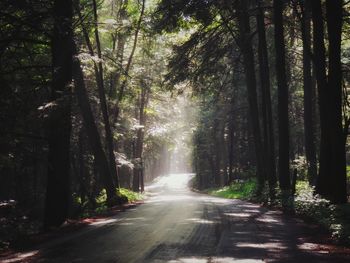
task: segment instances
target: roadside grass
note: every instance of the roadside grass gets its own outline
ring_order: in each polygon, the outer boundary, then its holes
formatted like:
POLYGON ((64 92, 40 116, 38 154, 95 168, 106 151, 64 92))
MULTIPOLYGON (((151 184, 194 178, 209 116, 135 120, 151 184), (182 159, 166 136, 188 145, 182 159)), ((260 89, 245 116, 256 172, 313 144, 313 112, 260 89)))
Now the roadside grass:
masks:
MULTIPOLYGON (((314 195, 314 189, 309 185, 307 181, 298 181, 296 185, 296 193, 294 199, 294 207, 296 215, 300 216, 306 220, 320 225, 329 231, 335 241, 341 244, 349 246, 350 244, 350 203, 339 205, 334 205, 329 201, 317 195, 314 195)), ((211 195, 225 198, 246 200, 254 202, 261 202, 262 199, 257 198, 256 194, 257 186, 257 181, 254 179, 250 179, 243 181, 237 181, 230 185, 220 188, 215 188, 207 189, 205 192, 211 195)), ((277 198, 276 202, 273 202, 274 207, 281 208, 280 197, 281 199, 281 194, 277 189, 277 198)))
POLYGON ((222 188, 216 188, 208 189, 206 192, 211 195, 225 198, 234 199, 251 200, 254 195, 256 191, 257 184, 255 179, 248 179, 248 180, 240 182, 236 182, 230 185, 231 186, 226 186, 222 188))

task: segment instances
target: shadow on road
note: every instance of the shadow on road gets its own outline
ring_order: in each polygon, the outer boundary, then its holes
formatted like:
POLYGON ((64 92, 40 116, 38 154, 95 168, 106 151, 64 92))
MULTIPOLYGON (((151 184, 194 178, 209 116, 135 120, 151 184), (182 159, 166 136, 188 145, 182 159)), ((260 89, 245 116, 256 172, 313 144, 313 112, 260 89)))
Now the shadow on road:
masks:
POLYGON ((335 247, 322 244, 322 235, 317 227, 305 224, 300 220, 282 215, 279 211, 272 211, 254 204, 238 200, 229 200, 191 192, 188 187, 188 182, 194 176, 189 174, 177 174, 164 177, 146 188, 149 196, 144 204, 119 215, 108 223, 81 233, 61 242, 41 250, 40 257, 34 262, 116 262, 120 263, 143 262, 288 262, 350 262, 349 253, 332 253, 335 247))

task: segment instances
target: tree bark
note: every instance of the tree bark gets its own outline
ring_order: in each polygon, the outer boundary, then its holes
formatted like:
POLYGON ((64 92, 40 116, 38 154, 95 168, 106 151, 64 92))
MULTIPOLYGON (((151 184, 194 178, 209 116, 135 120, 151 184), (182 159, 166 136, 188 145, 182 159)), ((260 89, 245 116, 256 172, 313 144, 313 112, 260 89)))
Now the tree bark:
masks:
POLYGON ((149 92, 149 88, 145 85, 148 85, 142 81, 141 82, 141 88, 140 105, 138 114, 139 124, 140 128, 137 131, 136 147, 135 152, 134 158, 138 160, 138 165, 140 166, 135 169, 134 168, 133 190, 139 192, 141 186, 141 192, 145 191, 144 190, 143 165, 143 156, 144 132, 144 128, 146 120, 145 109, 148 103, 149 92))
POLYGON ((305 147, 306 161, 307 159, 308 175, 309 183, 314 186, 317 173, 317 160, 316 156, 315 135, 315 119, 313 105, 314 107, 314 86, 312 82, 311 45, 311 22, 310 18, 311 12, 311 7, 308 1, 301 0, 300 3, 302 10, 301 24, 301 28, 303 48, 303 71, 304 107, 304 125, 305 147))
POLYGON ((48 141, 49 150, 48 155, 48 175, 46 197, 44 223, 44 228, 56 227, 61 225, 66 219, 68 214, 70 187, 69 183, 70 173, 70 143, 71 121, 71 89, 70 87, 72 79, 72 45, 73 41, 72 34, 72 0, 54 0, 53 13, 54 25, 52 37, 52 89, 51 98, 53 102, 53 109, 51 113, 49 122, 48 141))
POLYGON ((259 122, 259 118, 257 98, 256 81, 254 61, 254 55, 251 42, 251 35, 248 12, 247 9, 247 1, 243 0, 239 0, 238 3, 238 20, 240 39, 240 46, 242 53, 243 57, 243 61, 245 73, 245 77, 248 93, 248 99, 250 118, 251 122, 254 141, 255 151, 257 170, 257 176, 260 188, 263 187, 264 182, 266 177, 264 165, 263 160, 263 156, 260 125, 259 122))
POLYGON ((328 193, 328 182, 327 177, 332 173, 330 136, 329 129, 329 119, 328 115, 329 113, 327 93, 328 85, 328 80, 326 70, 326 52, 324 40, 324 27, 321 0, 307 0, 310 1, 312 11, 313 33, 313 59, 318 91, 319 99, 320 129, 321 131, 320 148, 319 172, 316 184, 316 192, 320 194, 328 193))
MULTIPOLYGON (((115 99, 117 95, 117 89, 120 85, 120 79, 122 75, 123 63, 124 57, 124 53, 126 38, 126 34, 124 30, 120 30, 120 28, 118 28, 116 34, 115 32, 115 37, 113 37, 113 46, 112 50, 113 54, 116 50, 116 60, 119 65, 120 68, 115 71, 117 72, 113 72, 111 73, 110 82, 110 86, 109 97, 113 99, 115 99)), ((123 27, 124 20, 127 20, 128 16, 127 12, 128 0, 123 0, 125 1, 121 1, 120 6, 118 21, 123 27)))
MULTIPOLYGON (((228 154, 228 170, 229 168, 228 175, 228 185, 229 185, 233 182, 234 178, 233 170, 234 162, 234 153, 235 135, 235 129, 234 122, 233 113, 231 113, 228 126, 229 134, 228 154)), ((231 107, 233 108, 232 104, 231 107)))
MULTIPOLYGON (((89 101, 84 81, 84 77, 78 57, 73 57, 73 73, 75 84, 75 91, 81 112, 88 137, 95 159, 99 172, 102 177, 104 185, 107 195, 107 203, 111 206, 114 202, 116 197, 116 193, 114 181, 111 172, 109 168, 109 164, 101 142, 100 136, 96 125, 89 101)), ((74 54, 77 54, 77 49, 74 43, 74 54)))
POLYGON ((329 160, 332 165, 332 174, 327 174, 328 187, 321 194, 330 199, 334 203, 347 203, 346 175, 345 139, 343 131, 342 102, 342 77, 341 54, 341 41, 343 18, 342 0, 326 0, 326 12, 329 46, 328 88, 329 95, 328 97, 329 111, 329 127, 331 147, 331 160, 329 160))
POLYGON ((262 102, 263 130, 264 145, 264 149, 266 153, 266 170, 269 187, 270 196, 273 200, 275 196, 275 190, 277 181, 276 178, 275 148, 273 125, 272 114, 272 107, 270 89, 270 73, 268 59, 268 55, 266 39, 266 34, 263 9, 262 9, 260 0, 258 0, 257 22, 258 32, 258 51, 259 67, 260 79, 262 102))
POLYGON ((276 74, 278 90, 278 120, 279 142, 279 161, 278 159, 279 182, 281 190, 287 192, 291 190, 290 170, 289 161, 289 126, 288 105, 289 101, 288 94, 288 87, 286 75, 285 48, 283 20, 283 0, 274 0, 273 4, 275 33, 274 37, 276 56, 276 74))
POLYGON ((97 71, 95 67, 96 78, 101 108, 104 124, 106 140, 106 145, 108 158, 109 162, 110 170, 115 180, 115 184, 119 189, 119 181, 116 164, 114 152, 112 129, 111 128, 108 110, 105 91, 103 70, 101 48, 98 29, 98 21, 96 0, 93 0, 94 22, 94 30, 96 43, 97 53, 99 60, 97 64, 98 70, 97 71))
POLYGON ((137 46, 139 32, 140 32, 145 9, 145 0, 142 0, 141 12, 138 20, 137 25, 134 36, 134 40, 131 52, 129 56, 128 60, 124 73, 125 78, 121 84, 120 89, 115 107, 114 114, 113 123, 117 123, 120 111, 120 107, 119 106, 124 97, 124 93, 126 86, 127 85, 129 76, 128 75, 131 68, 132 64, 133 57, 137 46))

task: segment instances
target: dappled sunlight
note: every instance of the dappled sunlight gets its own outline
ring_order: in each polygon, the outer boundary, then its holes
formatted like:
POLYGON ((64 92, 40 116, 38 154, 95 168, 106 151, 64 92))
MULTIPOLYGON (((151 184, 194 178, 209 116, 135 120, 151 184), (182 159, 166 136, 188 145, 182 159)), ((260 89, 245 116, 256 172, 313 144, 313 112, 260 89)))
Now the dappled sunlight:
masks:
POLYGON ((108 219, 99 221, 91 223, 90 224, 90 225, 95 226, 107 224, 113 223, 119 221, 116 219, 108 219))
POLYGON ((222 258, 214 257, 208 262, 223 263, 241 263, 254 263, 265 262, 264 260, 256 259, 243 259, 231 258, 225 257, 227 258, 222 258))
POLYGON ((251 217, 252 215, 248 213, 240 212, 242 213, 224 213, 224 215, 234 217, 238 217, 243 218, 241 217, 246 218, 251 217))
POLYGON ((194 257, 190 257, 188 258, 181 258, 174 260, 166 261, 169 263, 232 263, 230 262, 239 263, 252 263, 265 262, 264 260, 256 259, 241 259, 226 257, 212 257, 208 258, 194 257))
POLYGON ((256 221, 266 223, 278 223, 279 221, 275 219, 271 218, 257 218, 256 221))
POLYGON ((208 261, 207 259, 203 258, 197 258, 191 257, 193 258, 180 258, 176 260, 171 260, 167 262, 171 263, 207 263, 208 261))
POLYGON ((256 248, 273 249, 279 249, 277 250, 287 249, 287 248, 284 244, 280 243, 273 242, 259 243, 240 242, 234 245, 239 248, 256 248))
POLYGON ((221 204, 224 205, 231 204, 235 204, 235 201, 237 200, 225 199, 221 198, 213 197, 202 196, 202 201, 209 203, 221 204))
POLYGON ((187 221, 203 224, 215 224, 219 222, 211 220, 210 220, 199 218, 190 218, 185 220, 187 221))
POLYGON ((1 259, 1 262, 4 263, 12 263, 27 262, 31 258, 37 255, 40 252, 37 250, 33 251, 32 251, 24 253, 18 253, 14 255, 7 259, 5 258, 1 259))

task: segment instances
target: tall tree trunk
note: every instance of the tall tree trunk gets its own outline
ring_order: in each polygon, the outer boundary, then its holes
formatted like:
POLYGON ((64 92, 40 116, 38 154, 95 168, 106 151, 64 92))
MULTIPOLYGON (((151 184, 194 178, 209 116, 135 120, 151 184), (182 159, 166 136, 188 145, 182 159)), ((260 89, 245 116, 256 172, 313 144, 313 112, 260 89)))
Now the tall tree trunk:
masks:
POLYGON ((66 220, 68 213, 70 187, 69 183, 70 165, 70 143, 71 121, 71 91, 70 87, 72 79, 72 45, 73 41, 72 32, 72 0, 55 0, 53 7, 54 28, 52 36, 52 91, 51 98, 54 103, 54 109, 52 110, 49 122, 48 143, 49 147, 48 160, 48 174, 45 209, 44 228, 59 226, 66 220))
POLYGON ((331 156, 332 174, 327 174, 328 188, 323 192, 320 193, 335 203, 347 203, 346 175, 345 139, 343 131, 342 102, 342 77, 341 54, 341 41, 343 17, 342 0, 326 0, 326 13, 329 44, 329 57, 328 80, 328 90, 329 94, 328 98, 329 110, 329 126, 331 146, 331 156))
POLYGON ((138 161, 138 165, 137 166, 135 170, 134 168, 133 190, 139 192, 140 190, 140 185, 141 187, 141 192, 145 191, 144 190, 144 184, 143 171, 144 167, 142 155, 143 155, 144 133, 144 127, 146 119, 145 110, 146 107, 148 103, 148 98, 149 92, 148 88, 145 83, 144 84, 141 80, 141 87, 140 105, 138 114, 139 120, 139 125, 140 127, 137 132, 137 138, 135 148, 136 146, 135 153, 135 157, 138 161))
POLYGON ((316 192, 320 194, 327 193, 329 188, 327 177, 332 174, 331 151, 330 133, 329 131, 330 127, 328 114, 329 113, 327 88, 328 90, 328 82, 326 70, 326 55, 324 39, 324 27, 321 0, 307 0, 311 2, 313 29, 313 59, 318 91, 319 99, 320 128, 321 132, 320 147, 319 173, 316 184, 316 192))
POLYGON ((263 187, 264 182, 266 177, 263 159, 263 150, 261 138, 261 133, 260 129, 258 108, 257 97, 254 55, 252 47, 251 39, 251 35, 248 12, 247 7, 247 1, 243 0, 238 0, 238 19, 240 39, 240 46, 243 56, 243 61, 245 73, 245 77, 248 93, 248 99, 250 118, 254 141, 256 161, 257 171, 257 176, 260 188, 263 187))
POLYGON ((129 77, 128 75, 131 68, 132 64, 133 57, 137 46, 139 31, 140 33, 143 18, 145 9, 145 1, 147 0, 142 0, 142 3, 140 15, 138 20, 137 25, 134 36, 134 40, 131 52, 129 56, 128 60, 124 73, 125 78, 121 84, 114 112, 113 117, 113 123, 117 123, 120 111, 120 104, 123 99, 124 95, 124 92, 128 82, 129 77))
MULTIPOLYGON (((122 71, 121 71, 124 58, 124 53, 126 38, 126 34, 125 30, 120 30, 122 29, 118 28, 116 34, 115 32, 116 37, 114 37, 113 42, 112 52, 114 53, 116 50, 116 60, 119 65, 120 69, 119 67, 116 72, 112 72, 111 74, 110 81, 110 86, 109 97, 113 99, 115 99, 117 95, 117 89, 120 85, 120 78, 122 74, 122 71)), ((120 8, 119 12, 118 21, 122 26, 123 28, 124 20, 127 20, 128 16, 127 12, 128 0, 123 0, 125 1, 120 1, 120 8)))
POLYGON ((262 91, 262 106, 263 126, 263 130, 264 146, 266 154, 266 169, 267 177, 269 184, 269 188, 270 196, 273 200, 275 196, 276 178, 275 147, 273 127, 272 111, 272 107, 270 89, 270 73, 268 61, 268 55, 266 39, 266 33, 265 28, 264 15, 260 0, 258 0, 257 22, 258 32, 258 53, 259 63, 260 83, 262 91))
POLYGON ((310 17, 311 13, 311 7, 308 1, 301 0, 300 2, 302 10, 301 27, 302 38, 303 48, 303 74, 304 102, 304 125, 305 145, 305 149, 308 171, 308 175, 309 183, 313 185, 315 181, 317 174, 317 161, 316 157, 315 134, 315 119, 313 105, 314 107, 314 86, 312 82, 311 54, 311 21, 310 17))
POLYGON ((222 123, 220 133, 220 147, 222 151, 221 153, 222 155, 220 170, 222 169, 223 171, 221 178, 221 185, 223 186, 227 184, 229 178, 228 177, 228 170, 227 172, 228 164, 228 153, 226 145, 228 144, 228 142, 225 135, 226 125, 227 124, 226 120, 224 121, 222 121, 222 123))
POLYGON ((289 127, 288 104, 288 87, 286 75, 285 48, 284 32, 283 21, 283 0, 274 0, 273 4, 274 14, 274 19, 275 33, 274 37, 276 54, 276 73, 278 89, 278 120, 279 142, 279 161, 278 159, 279 182, 281 190, 288 194, 291 189, 290 171, 289 162, 289 127))
MULTIPOLYGON (((84 81, 84 77, 78 57, 73 57, 73 73, 75 85, 75 90, 78 102, 81 112, 88 137, 95 159, 98 170, 103 180, 104 186, 106 190, 107 196, 107 203, 112 206, 115 201, 116 195, 114 182, 113 177, 109 168, 109 164, 101 142, 100 136, 96 125, 89 101, 84 81)), ((74 52, 75 56, 78 52, 74 43, 74 52)))
POLYGON ((119 189, 119 182, 114 152, 112 129, 111 128, 108 110, 105 91, 103 70, 101 48, 98 27, 98 20, 96 0, 93 0, 94 22, 94 30, 96 43, 97 53, 99 60, 97 64, 99 70, 95 70, 98 89, 99 97, 104 124, 106 140, 106 145, 108 158, 109 162, 110 170, 115 180, 115 184, 119 189))
MULTIPOLYGON (((228 140, 229 138, 228 149, 228 170, 229 168, 228 175, 228 185, 229 185, 233 182, 234 178, 233 170, 234 162, 234 153, 235 135, 235 130, 233 112, 230 115, 230 117, 228 127, 229 133, 228 140)), ((232 104, 231 107, 233 108, 232 104)))

